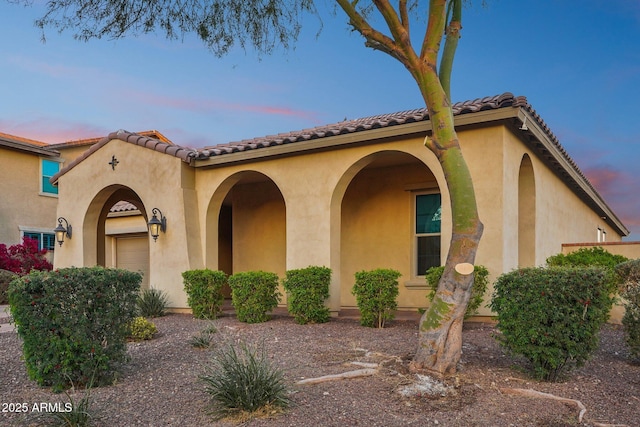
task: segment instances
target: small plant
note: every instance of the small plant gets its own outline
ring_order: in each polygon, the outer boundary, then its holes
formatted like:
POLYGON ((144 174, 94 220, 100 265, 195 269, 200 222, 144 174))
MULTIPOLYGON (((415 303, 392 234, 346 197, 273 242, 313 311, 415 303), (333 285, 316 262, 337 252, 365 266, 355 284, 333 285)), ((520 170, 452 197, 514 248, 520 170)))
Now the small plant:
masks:
POLYGON ((184 284, 184 288, 188 296, 187 302, 193 313, 194 317, 205 319, 215 319, 220 313, 224 299, 222 291, 223 286, 227 283, 227 277, 225 273, 221 271, 215 271, 207 269, 201 270, 190 270, 182 273, 184 284))
POLYGON ((157 328, 155 324, 144 317, 136 317, 129 323, 128 327, 129 331, 127 337, 129 339, 133 341, 139 341, 148 340, 152 339, 157 332, 157 328))
POLYGON ((198 348, 204 349, 205 348, 209 348, 212 344, 213 337, 218 331, 217 327, 213 323, 211 325, 199 332, 199 334, 192 337, 189 342, 193 347, 198 348))
POLYGON ((234 344, 227 343, 214 350, 211 364, 200 378, 205 384, 205 391, 211 396, 213 412, 217 419, 228 417, 234 417, 246 420, 251 418, 266 408, 277 410, 281 410, 289 406, 288 392, 282 371, 270 364, 269 359, 263 347, 250 346, 245 343, 234 344))
POLYGON ((357 300, 357 304, 361 314, 360 324, 364 326, 383 328, 386 321, 392 320, 395 316, 394 311, 397 307, 398 285, 398 279, 401 275, 399 271, 388 269, 378 269, 371 271, 362 271, 355 274, 356 281, 352 291, 357 300))
POLYGON ((547 381, 556 381, 571 368, 582 366, 597 348, 599 330, 608 318, 613 301, 610 290, 604 284, 608 273, 600 267, 552 267, 550 268, 529 268, 517 270, 501 275, 494 285, 495 289, 490 307, 497 313, 498 323, 496 327, 501 332, 497 337, 500 344, 513 354, 524 356, 532 364, 534 376, 547 381))
POLYGON ((622 321, 625 331, 625 340, 630 352, 631 358, 640 361, 640 259, 619 264, 616 268, 616 272, 621 278, 621 282, 619 288, 620 294, 624 300, 625 312, 622 321))
POLYGON ((137 300, 138 311, 140 316, 149 318, 160 317, 166 315, 166 309, 168 305, 168 298, 166 293, 158 289, 152 289, 146 289, 142 290, 137 300))
POLYGON ((325 306, 325 301, 329 296, 329 288, 331 277, 331 269, 326 267, 312 267, 307 268, 287 271, 286 276, 283 280, 283 287, 288 293, 287 305, 290 313, 293 314, 295 321, 300 324, 315 323, 323 323, 329 321, 330 313, 328 307, 325 306))
POLYGON ((278 283, 278 276, 274 273, 259 271, 237 273, 229 277, 228 282, 232 290, 232 302, 236 312, 238 321, 249 323, 258 323, 267 321, 269 318, 268 312, 277 307, 280 294, 277 289, 278 283))
MULTIPOLYGON (((465 319, 475 315, 483 301, 488 283, 488 277, 489 273, 485 266, 477 265, 474 268, 474 282, 472 288, 471 296, 465 313, 465 319)), ((426 281, 431 290, 427 296, 429 301, 433 301, 440 280, 444 270, 444 266, 440 266, 438 267, 431 267, 426 273, 426 281)))

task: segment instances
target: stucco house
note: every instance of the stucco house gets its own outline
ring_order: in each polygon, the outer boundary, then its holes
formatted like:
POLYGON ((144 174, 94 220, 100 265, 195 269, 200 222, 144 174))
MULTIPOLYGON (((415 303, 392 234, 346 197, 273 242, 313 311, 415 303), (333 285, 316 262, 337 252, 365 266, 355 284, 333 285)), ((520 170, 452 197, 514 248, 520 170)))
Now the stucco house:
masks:
MULTIPOLYGON (((40 247, 48 250, 51 257, 57 246, 53 230, 57 225, 58 188, 50 183, 50 178, 60 171, 63 167, 101 139, 97 138, 77 140, 56 144, 50 144, 0 132, 0 178, 2 185, 0 192, 0 242, 8 246, 22 242, 24 236, 37 240, 40 247)), ((145 131, 140 133, 170 144, 170 141, 157 131, 145 131)))
MULTIPOLYGON (((328 266, 333 272, 328 305, 334 313, 357 306, 351 291, 356 271, 378 268, 392 268, 401 271, 399 309, 413 310, 427 305, 424 273, 429 266, 442 264, 452 235, 449 196, 440 164, 423 143, 431 124, 426 110, 422 109, 364 118, 196 150, 121 130, 108 135, 63 168, 50 182, 58 188, 57 216, 65 218, 73 227, 73 236, 55 251, 54 267, 106 265, 119 265, 119 259, 137 254, 137 268, 145 273, 147 285, 167 292, 173 309, 187 309, 181 273, 190 269, 208 268, 233 273, 251 270, 272 271, 283 277, 286 270, 316 265, 328 266), (153 218, 166 221, 166 229, 153 240, 145 225, 153 218), (118 226, 106 221, 116 204, 129 207, 118 226)), ((493 277, 519 266, 542 265, 548 256, 561 252, 563 243, 604 241, 618 242, 629 232, 576 165, 526 98, 507 94, 454 104, 454 114, 462 149, 470 169, 485 230, 477 255, 477 263, 486 266, 493 277)))

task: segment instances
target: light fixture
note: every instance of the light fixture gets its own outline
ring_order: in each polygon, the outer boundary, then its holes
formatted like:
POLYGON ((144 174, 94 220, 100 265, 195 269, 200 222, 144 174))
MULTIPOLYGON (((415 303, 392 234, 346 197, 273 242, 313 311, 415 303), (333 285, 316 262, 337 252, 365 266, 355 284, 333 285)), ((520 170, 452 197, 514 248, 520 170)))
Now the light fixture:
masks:
POLYGON ((55 235, 56 239, 60 246, 63 244, 65 237, 72 238, 72 227, 64 217, 58 217, 58 226, 54 230, 55 235), (66 225, 66 229, 64 225, 63 227, 62 221, 64 221, 66 225))
POLYGON ((161 231, 166 233, 166 218, 158 208, 153 208, 152 211, 153 216, 148 223, 149 231, 155 242, 156 241, 161 231), (160 219, 156 216, 159 214, 160 215, 160 219))

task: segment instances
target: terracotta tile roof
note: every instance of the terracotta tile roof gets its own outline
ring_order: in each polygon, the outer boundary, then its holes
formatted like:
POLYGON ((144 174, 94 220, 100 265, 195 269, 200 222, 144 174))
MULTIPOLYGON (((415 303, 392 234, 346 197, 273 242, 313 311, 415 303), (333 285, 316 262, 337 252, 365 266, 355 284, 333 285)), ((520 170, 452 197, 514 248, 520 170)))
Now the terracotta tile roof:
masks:
MULTIPOLYGON (((364 131, 416 122, 429 120, 429 115, 426 108, 411 110, 343 121, 342 122, 296 131, 261 137, 207 147, 199 150, 197 159, 201 160, 210 157, 275 146, 364 131)), ((508 107, 519 107, 528 105, 525 97, 516 97, 509 92, 501 95, 457 103, 453 105, 453 112, 455 116, 471 113, 508 107)))
POLYGON ((136 206, 129 202, 124 200, 118 202, 114 204, 110 210, 110 212, 126 212, 139 210, 136 206))
POLYGON ((61 154, 46 143, 26 138, 0 132, 0 146, 16 150, 53 157, 57 157, 61 154))
MULTIPOLYGON (((67 141, 62 143, 50 144, 49 146, 53 148, 65 148, 81 146, 89 146, 99 142, 104 138, 102 137, 97 137, 91 138, 77 140, 67 141)), ((136 132, 136 134, 159 140, 166 143, 173 145, 173 143, 161 133, 156 130, 148 130, 146 131, 136 132)))

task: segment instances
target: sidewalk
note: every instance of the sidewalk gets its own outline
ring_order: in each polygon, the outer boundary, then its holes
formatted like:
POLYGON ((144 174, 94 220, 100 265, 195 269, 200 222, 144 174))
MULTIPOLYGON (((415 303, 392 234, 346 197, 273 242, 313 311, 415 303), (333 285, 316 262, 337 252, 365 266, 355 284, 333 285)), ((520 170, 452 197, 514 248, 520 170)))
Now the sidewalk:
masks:
POLYGON ((10 332, 14 332, 14 325, 9 323, 10 322, 9 305, 0 305, 0 333, 10 332))

